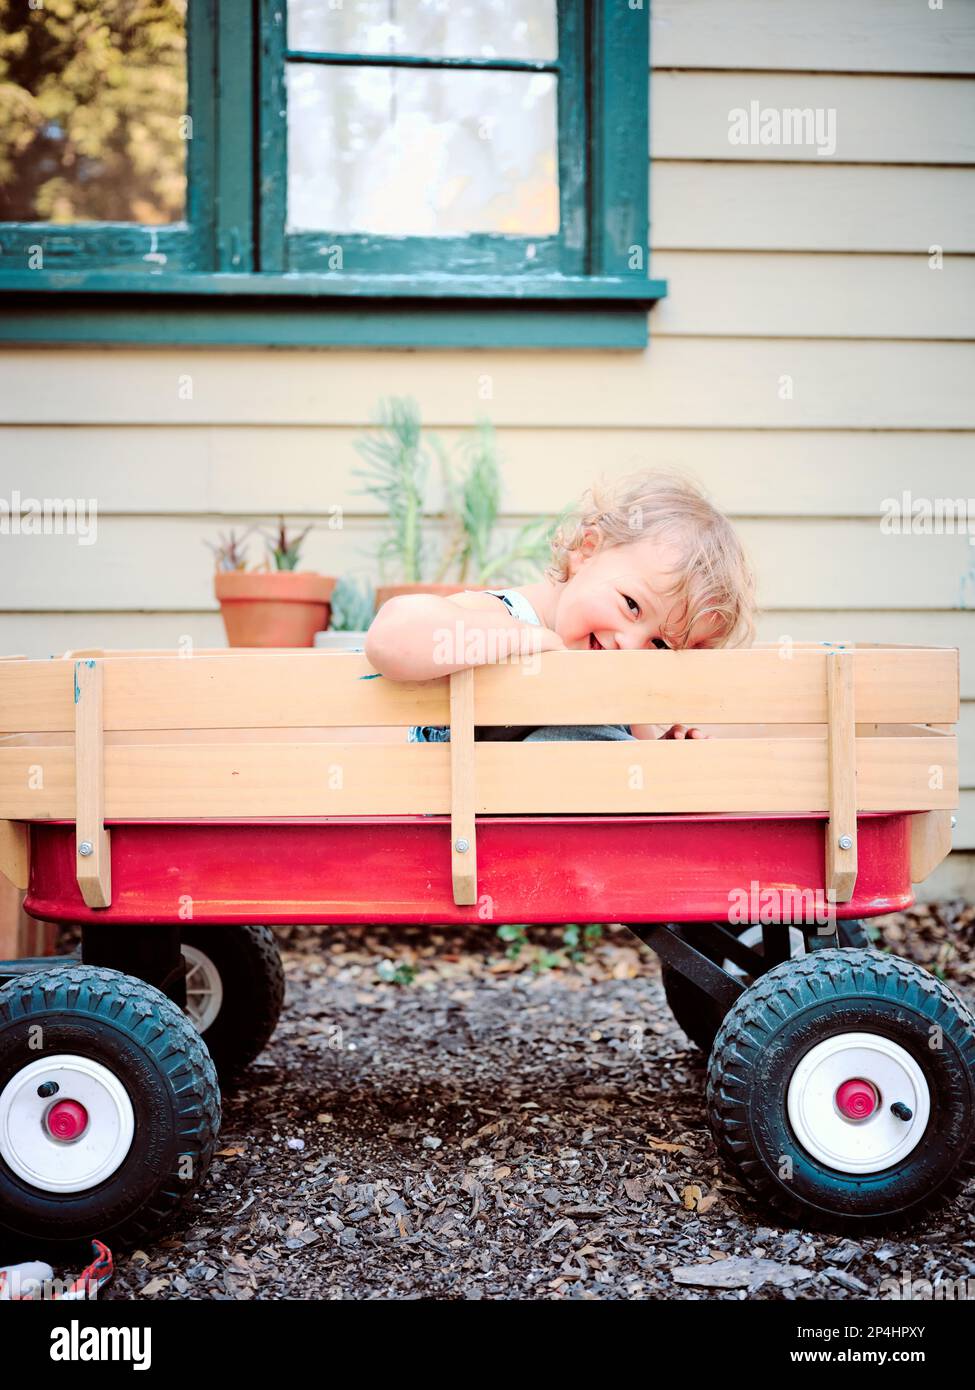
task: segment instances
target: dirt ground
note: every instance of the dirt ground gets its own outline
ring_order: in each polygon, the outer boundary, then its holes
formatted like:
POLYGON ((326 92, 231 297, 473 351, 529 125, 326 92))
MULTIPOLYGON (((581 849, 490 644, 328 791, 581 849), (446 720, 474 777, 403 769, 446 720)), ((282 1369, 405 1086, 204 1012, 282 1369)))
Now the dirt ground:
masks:
MULTIPOLYGON (((568 960, 558 928, 533 928, 518 960, 510 960, 492 928, 468 930, 292 929, 281 932, 287 980, 286 1011, 269 1048, 225 1098, 219 1153, 182 1221, 147 1249, 121 1255, 102 1300, 123 1299, 862 1299, 883 1297, 882 1280, 968 1280, 975 1296, 975 1188, 948 1212, 896 1237, 845 1239, 783 1228, 750 1207, 715 1155, 704 1109, 704 1061, 675 1024, 665 1003, 656 959, 622 928, 611 927, 580 964, 568 960)), ((910 956, 941 974, 971 1005, 975 1000, 975 908, 951 903, 883 920, 876 944, 910 956)))

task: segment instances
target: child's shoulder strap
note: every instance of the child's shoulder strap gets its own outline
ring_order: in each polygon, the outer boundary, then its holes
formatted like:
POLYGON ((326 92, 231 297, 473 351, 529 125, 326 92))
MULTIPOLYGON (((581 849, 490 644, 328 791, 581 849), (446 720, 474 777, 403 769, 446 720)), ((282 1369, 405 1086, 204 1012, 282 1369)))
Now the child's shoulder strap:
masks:
POLYGON ((494 590, 490 589, 484 591, 498 597, 505 603, 514 617, 520 621, 538 625, 542 624, 532 605, 518 591, 511 589, 494 590))

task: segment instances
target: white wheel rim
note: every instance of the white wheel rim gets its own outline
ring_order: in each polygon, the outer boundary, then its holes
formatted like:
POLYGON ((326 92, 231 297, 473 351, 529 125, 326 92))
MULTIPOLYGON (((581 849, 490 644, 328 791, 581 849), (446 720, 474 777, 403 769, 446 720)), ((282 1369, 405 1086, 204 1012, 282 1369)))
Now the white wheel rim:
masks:
POLYGON ((837 1034, 814 1047, 798 1062, 789 1084, 787 1099, 789 1120, 800 1144, 811 1156, 837 1171, 849 1173, 875 1173, 898 1164, 920 1143, 930 1116, 930 1093, 922 1072, 912 1055, 890 1039, 870 1032, 837 1034), (843 1083, 856 1079, 867 1081, 876 1091, 880 1103, 865 1119, 850 1119, 837 1107, 837 1094, 843 1083), (890 1108, 899 1101, 912 1112, 909 1121, 898 1118, 890 1108))
POLYGON ((0 1157, 19 1178, 39 1190, 62 1193, 79 1192, 95 1187, 117 1171, 130 1151, 135 1129, 134 1111, 128 1095, 118 1078, 103 1065, 91 1059, 69 1054, 39 1059, 17 1072, 0 1092, 0 1157), (74 1101, 87 1111, 87 1124, 77 1138, 57 1139, 48 1128, 48 1114, 63 1101, 74 1101), (38 1088, 51 1081, 59 1087, 53 1096, 38 1096, 38 1088))
MULTIPOLYGON (((751 925, 738 935, 738 940, 744 945, 762 954, 763 942, 763 934, 761 925, 751 925)), ((802 932, 798 927, 789 926, 790 958, 795 959, 806 954, 805 940, 802 932)), ((728 974, 741 979, 747 978, 747 973, 740 965, 726 958, 720 967, 728 974)))
POLYGON ((181 948, 182 954, 186 961, 186 1012, 197 1031, 202 1034, 214 1022, 222 1007, 223 991, 220 974, 212 960, 198 948, 184 943, 181 948))

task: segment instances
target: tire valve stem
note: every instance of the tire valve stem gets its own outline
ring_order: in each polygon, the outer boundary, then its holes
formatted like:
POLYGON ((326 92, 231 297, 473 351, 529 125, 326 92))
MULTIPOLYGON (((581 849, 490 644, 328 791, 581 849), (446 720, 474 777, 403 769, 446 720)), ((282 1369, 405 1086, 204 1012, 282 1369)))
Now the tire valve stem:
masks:
POLYGON ((898 1101, 890 1105, 891 1112, 898 1118, 906 1122, 913 1118, 913 1113, 907 1105, 902 1102, 898 1101))
POLYGON ((59 1089, 58 1083, 52 1081, 48 1081, 39 1086, 37 1092, 38 1096, 46 1099, 58 1093, 59 1089))

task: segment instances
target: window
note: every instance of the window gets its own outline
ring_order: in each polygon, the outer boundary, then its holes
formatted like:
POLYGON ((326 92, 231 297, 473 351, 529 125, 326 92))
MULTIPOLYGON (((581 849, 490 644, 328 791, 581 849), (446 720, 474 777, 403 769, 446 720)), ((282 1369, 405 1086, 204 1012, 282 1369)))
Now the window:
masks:
POLYGON ((666 288, 648 278, 648 12, 637 0, 383 0, 152 0, 67 0, 37 10, 0 0, 0 102, 7 106, 0 137, 0 288, 6 299, 0 337, 7 341, 88 341, 643 346, 647 308, 666 288))
POLYGON ((211 84, 213 31, 209 5, 194 2, 189 15, 186 0, 79 0, 33 9, 17 0, 0 0, 0 274, 15 268, 36 271, 104 267, 142 273, 162 269, 204 271, 212 266, 211 225, 205 190, 213 183, 208 161, 212 158, 211 84))

